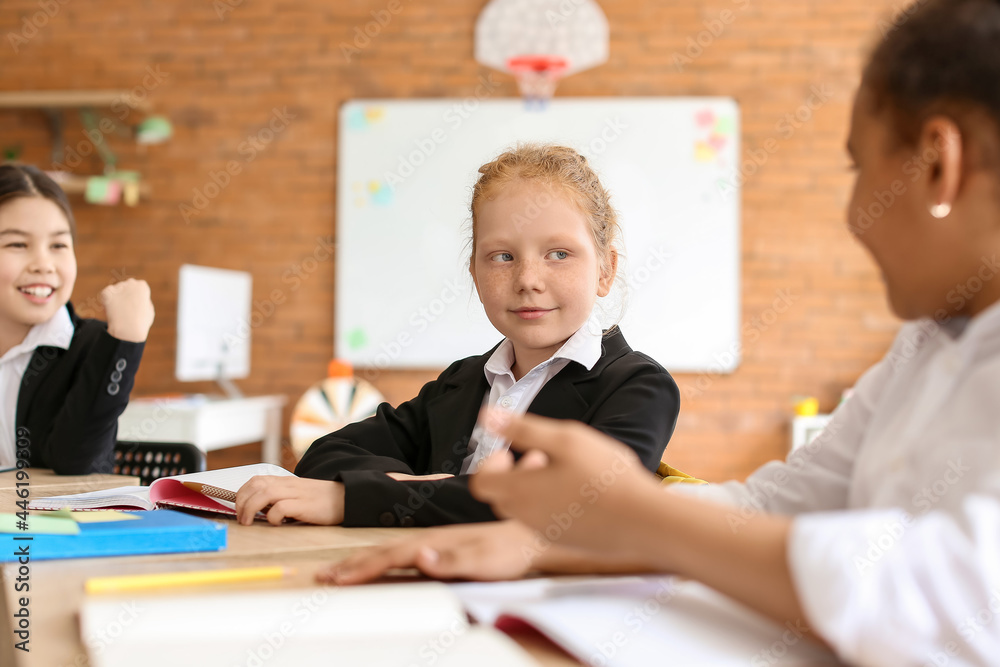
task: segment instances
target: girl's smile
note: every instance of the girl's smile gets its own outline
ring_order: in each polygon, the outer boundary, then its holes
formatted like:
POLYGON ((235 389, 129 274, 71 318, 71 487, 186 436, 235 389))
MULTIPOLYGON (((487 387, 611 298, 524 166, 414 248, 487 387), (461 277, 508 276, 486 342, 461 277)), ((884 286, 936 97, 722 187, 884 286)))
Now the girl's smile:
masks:
POLYGON ((536 320, 555 310, 554 308, 547 309, 539 308, 521 308, 513 311, 516 314, 523 319, 528 320, 536 320))
POLYGON ((33 303, 40 304, 48 303, 51 298, 58 288, 47 284, 30 284, 32 285, 19 286, 18 289, 27 299, 33 303))
POLYGON ((0 353, 21 341, 31 327, 51 319, 69 300, 75 281, 77 269, 69 223, 62 211, 54 202, 41 197, 20 197, 4 203, 0 210, 0 353))

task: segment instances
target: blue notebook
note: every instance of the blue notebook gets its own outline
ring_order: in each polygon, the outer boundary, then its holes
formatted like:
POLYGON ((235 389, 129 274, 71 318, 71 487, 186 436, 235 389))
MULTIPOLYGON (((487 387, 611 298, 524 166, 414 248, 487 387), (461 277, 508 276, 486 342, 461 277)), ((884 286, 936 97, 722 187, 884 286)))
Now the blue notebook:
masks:
POLYGON ((16 561, 26 552, 31 561, 55 559, 190 552, 218 551, 227 548, 227 527, 224 523, 169 510, 150 511, 126 512, 138 518, 107 522, 81 523, 79 535, 35 534, 25 533, 0 535, 4 548, 0 549, 0 562, 16 561))

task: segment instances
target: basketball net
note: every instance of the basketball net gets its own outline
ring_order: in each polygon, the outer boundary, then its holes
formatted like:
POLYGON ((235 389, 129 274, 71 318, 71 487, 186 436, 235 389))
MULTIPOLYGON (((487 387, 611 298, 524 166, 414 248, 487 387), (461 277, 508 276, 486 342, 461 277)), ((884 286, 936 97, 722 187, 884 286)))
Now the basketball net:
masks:
POLYGON ((521 94, 529 108, 536 107, 541 109, 545 108, 553 96, 559 81, 568 67, 568 61, 564 58, 556 56, 520 56, 511 58, 507 62, 509 71, 515 76, 521 94))

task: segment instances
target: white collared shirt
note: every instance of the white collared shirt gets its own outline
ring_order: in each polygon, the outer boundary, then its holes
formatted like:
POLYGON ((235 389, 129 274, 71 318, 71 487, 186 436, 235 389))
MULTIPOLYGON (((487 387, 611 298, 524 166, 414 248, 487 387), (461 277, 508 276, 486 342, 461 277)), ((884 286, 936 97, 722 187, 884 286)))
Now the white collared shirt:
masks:
POLYGON ((728 520, 734 530, 762 511, 795 516, 788 546, 789 563, 797 592, 809 622, 832 644, 842 659, 857 665, 996 665, 1000 659, 1000 304, 995 304, 974 319, 939 326, 929 319, 904 325, 887 356, 860 379, 851 398, 837 409, 827 429, 810 445, 794 451, 785 462, 767 463, 742 484, 732 482, 684 491, 736 505, 728 520))
POLYGON ((50 320, 32 327, 22 342, 8 350, 0 359, 0 440, 0 468, 10 468, 16 464, 16 413, 21 381, 36 348, 40 346, 47 346, 68 349, 75 331, 74 327, 66 307, 62 307, 50 320))
MULTIPOLYGON (((544 385, 572 361, 579 363, 589 371, 601 357, 603 332, 597 315, 593 312, 587 322, 564 343, 552 357, 533 368, 519 380, 515 380, 512 369, 515 362, 513 345, 508 338, 503 341, 486 362, 484 372, 490 388, 484 399, 483 406, 498 406, 516 414, 524 414, 544 385)), ((486 458, 495 453, 508 450, 510 443, 483 429, 477 424, 470 439, 469 454, 462 463, 461 474, 475 472, 486 458)))

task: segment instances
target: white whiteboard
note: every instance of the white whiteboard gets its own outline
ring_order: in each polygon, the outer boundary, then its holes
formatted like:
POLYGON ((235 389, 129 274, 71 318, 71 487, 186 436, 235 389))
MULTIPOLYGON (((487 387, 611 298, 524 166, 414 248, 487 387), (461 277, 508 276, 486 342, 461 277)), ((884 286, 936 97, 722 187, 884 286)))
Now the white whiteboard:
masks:
MULTIPOLYGON (((354 100, 340 110, 337 203, 335 353, 358 366, 381 368, 441 368, 462 357, 482 353, 501 339, 484 314, 467 271, 471 191, 479 166, 518 142, 539 141, 570 145, 588 157, 610 191, 624 230, 625 265, 617 278, 627 284, 627 312, 620 325, 632 348, 647 353, 671 371, 731 371, 739 364, 740 272, 740 194, 734 179, 740 154, 739 109, 730 98, 556 98, 545 111, 527 110, 520 99, 486 101, 470 98, 423 100, 354 100)), ((619 311, 612 303, 610 322, 619 311)))

